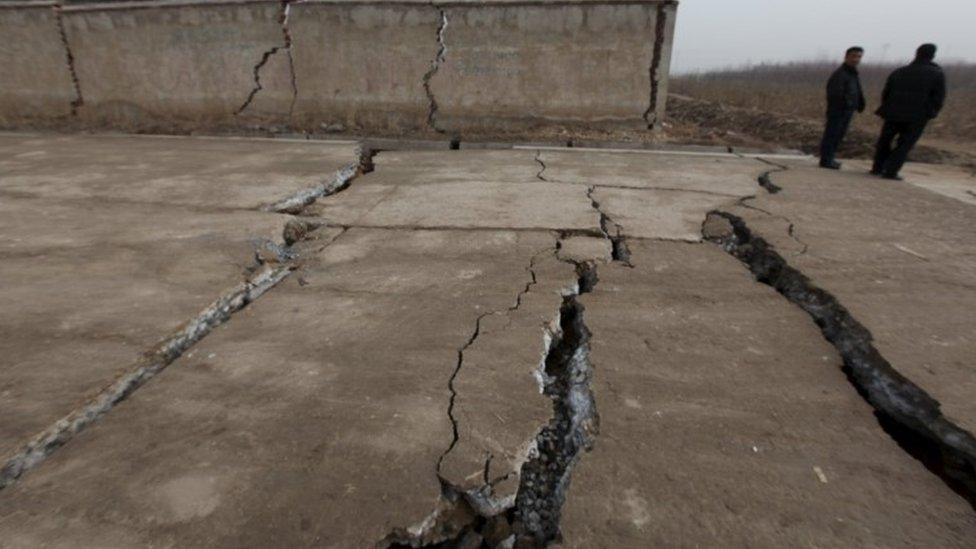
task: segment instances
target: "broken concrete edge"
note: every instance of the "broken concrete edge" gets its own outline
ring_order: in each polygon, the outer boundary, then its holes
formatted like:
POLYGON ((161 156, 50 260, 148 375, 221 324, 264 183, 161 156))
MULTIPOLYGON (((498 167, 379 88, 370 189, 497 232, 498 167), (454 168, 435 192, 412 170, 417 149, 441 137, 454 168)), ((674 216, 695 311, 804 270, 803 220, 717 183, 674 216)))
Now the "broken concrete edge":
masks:
POLYGON ((452 383, 463 364, 463 352, 477 340, 483 318, 496 314, 509 313, 518 309, 523 298, 538 281, 532 266, 541 254, 553 252, 559 260, 575 265, 577 277, 572 286, 562 291, 562 303, 554 320, 543 329, 543 349, 539 367, 535 374, 541 392, 553 401, 553 418, 522 448, 519 472, 519 486, 514 497, 496 498, 493 493, 494 485, 508 478, 490 479, 489 472, 492 455, 487 456, 482 487, 467 490, 452 485, 440 475, 441 462, 458 442, 457 422, 448 408, 455 434, 451 445, 438 461, 437 467, 441 485, 441 497, 435 510, 418 524, 396 528, 376 545, 380 547, 429 547, 456 544, 465 539, 476 539, 495 547, 545 547, 558 539, 560 512, 570 484, 572 470, 584 451, 589 451, 598 432, 599 418, 590 385, 593 367, 589 360, 590 333, 583 320, 584 307, 578 300, 579 296, 592 291, 598 280, 595 263, 574 261, 558 258, 561 241, 557 237, 556 246, 534 254, 527 269, 531 279, 516 297, 514 304, 506 310, 484 313, 478 316, 473 333, 458 353, 458 364, 449 382, 452 407, 456 394, 452 383), (504 532, 504 536, 490 541, 484 534, 487 530, 504 532))
POLYGON ((3 459, 3 465, 0 471, 0 489, 10 485, 28 471, 37 467, 52 453, 132 394, 206 336, 215 328, 228 321, 234 313, 239 311, 284 280, 295 267, 289 264, 268 264, 262 266, 253 276, 223 294, 180 329, 160 342, 155 349, 146 354, 113 383, 84 405, 68 414, 34 437, 17 452, 3 459))
POLYGON ((631 255, 624 234, 623 227, 612 220, 609 215, 602 210, 600 203, 594 198, 593 194, 598 186, 594 185, 587 186, 586 196, 590 200, 592 208, 599 213, 599 224, 603 237, 610 242, 612 254, 611 257, 614 262, 619 262, 632 269, 634 266, 631 262, 631 255))
POLYGON ((261 207, 260 210, 268 212, 296 215, 320 198, 327 197, 347 189, 354 179, 373 170, 373 158, 379 152, 361 144, 357 148, 357 161, 342 168, 334 173, 325 181, 297 192, 273 203, 261 207))
POLYGON ((899 445, 941 478, 952 489, 965 498, 976 508, 976 439, 972 434, 956 425, 942 414, 939 402, 896 370, 873 345, 873 336, 833 295, 817 286, 801 272, 794 268, 764 239, 753 234, 742 218, 723 211, 712 211, 703 225, 703 236, 746 265, 759 282, 768 285, 809 314, 821 330, 826 340, 835 347, 843 359, 846 374, 861 396, 874 408, 880 424, 899 445))

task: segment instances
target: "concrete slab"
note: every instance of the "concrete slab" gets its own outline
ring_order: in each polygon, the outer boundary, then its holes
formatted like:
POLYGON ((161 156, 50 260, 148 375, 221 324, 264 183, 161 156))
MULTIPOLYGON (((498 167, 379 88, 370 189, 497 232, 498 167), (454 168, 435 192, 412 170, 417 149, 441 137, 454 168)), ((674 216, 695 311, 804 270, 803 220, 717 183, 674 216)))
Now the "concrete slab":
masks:
POLYGON ((0 455, 4 456, 96 394, 159 342, 201 311, 227 289, 241 282, 255 263, 255 249, 262 240, 280 241, 287 216, 247 210, 311 185, 327 175, 320 172, 355 161, 353 144, 319 145, 309 143, 202 139, 0 135, 0 259, 0 297, 6 305, 0 311, 0 323, 6 336, 0 344, 0 367, 4 418, 0 432, 0 455))
POLYGON ((548 337, 558 329, 559 311, 563 293, 571 292, 577 278, 572 265, 558 260, 553 239, 549 246, 539 251, 525 267, 526 281, 523 293, 504 311, 486 316, 481 320, 478 338, 464 352, 463 365, 452 382, 456 392, 453 413, 457 423, 458 437, 456 445, 445 455, 440 468, 440 475, 453 486, 465 491, 476 490, 483 486, 486 478, 493 484, 492 497, 498 501, 514 500, 519 484, 521 468, 527 460, 539 431, 553 415, 552 401, 543 395, 540 373, 544 367, 548 337))
MULTIPOLYGON (((972 205, 976 205, 976 175, 973 171, 954 166, 917 163, 907 163, 901 174, 908 183, 957 200, 972 205)), ((862 173, 871 170, 871 162, 854 160, 845 162, 846 170, 862 173)))
MULTIPOLYGON (((809 168, 808 161, 782 160, 792 170, 772 176, 784 190, 773 196, 756 184, 756 176, 774 166, 732 156, 522 149, 380 153, 374 171, 301 213, 331 222, 295 246, 302 258, 295 273, 187 351, 180 359, 0 493, 0 538, 6 546, 364 546, 437 537, 473 517, 464 503, 453 507, 459 521, 444 521, 444 487, 481 491, 494 505, 508 504, 522 487, 515 522, 552 509, 542 457, 521 470, 536 441, 559 470, 573 447, 547 426, 568 426, 567 407, 589 404, 589 369, 558 371, 589 361, 600 424, 595 448, 574 468, 561 524, 567 546, 966 546, 976 533, 976 518, 968 504, 888 437, 840 369, 841 360, 806 314, 751 276, 744 266, 713 245, 697 243, 707 211, 717 208, 740 214, 788 259, 834 293, 873 331, 883 354, 946 404, 946 412, 962 424, 971 410, 970 281, 976 273, 969 205, 916 187, 809 168), (560 403, 540 394, 538 370, 548 348, 555 376, 548 390, 570 381, 577 392, 560 403), (629 236, 632 268, 611 259, 615 248, 601 233, 601 213, 608 232, 629 236), (594 281, 578 261, 596 264, 596 290, 579 298, 583 312, 563 292, 594 281)), ((142 353, 243 277, 254 261, 253 238, 279 238, 288 216, 255 211, 356 161, 353 144, 251 140, 0 135, 0 332, 0 416, 0 454, 88 399, 142 353)), ((487 528, 511 529, 507 520, 473 522, 487 528)), ((579 427, 592 435, 598 421, 586 415, 579 427)))
POLYGON ((733 197, 704 193, 656 190, 652 189, 629 189, 596 187, 591 195, 600 205, 600 210, 621 228, 621 234, 631 237, 697 242, 702 239, 701 225, 708 212, 720 207, 736 204, 737 198, 733 197))
MULTIPOLYGON (((374 546, 394 529, 420 524, 435 507, 441 494, 436 465, 452 441, 449 381, 458 364, 458 353, 472 337, 478 317, 495 311, 501 321, 526 287, 530 261, 555 245, 551 235, 506 232, 392 231, 352 229, 319 253, 310 242, 303 269, 227 324, 21 482, 0 493, 0 536, 13 546, 54 545, 69 538, 75 547, 156 544, 224 547, 282 545, 374 546)), ((531 371, 542 345, 542 325, 513 318, 511 330, 486 330, 494 350, 526 346, 520 383, 534 390, 531 371)), ((503 357, 475 353, 471 381, 476 392, 502 396, 491 382, 493 368, 503 357)))
POLYGON ((869 405, 858 395, 841 370, 841 360, 807 316, 769 288, 756 282, 742 265, 713 245, 631 242, 634 269, 613 265, 600 268, 600 281, 593 293, 583 296, 586 324, 592 332, 593 387, 602 426, 593 451, 584 455, 575 470, 561 521, 565 547, 730 546, 918 546, 967 547, 976 533, 976 520, 969 505, 906 453, 880 429, 869 405))
MULTIPOLYGON (((775 182, 784 189, 776 195, 761 195, 749 203, 793 224, 793 236, 785 231, 760 234, 776 246, 796 249, 798 239, 806 251, 789 257, 791 264, 833 295, 873 334, 878 351, 900 372, 942 403, 942 412, 964 429, 976 433, 976 379, 971 358, 976 355, 976 343, 972 336, 972 312, 976 307, 976 292, 971 285, 976 276, 976 251, 972 246, 976 233, 970 220, 974 214, 973 206, 905 183, 885 181, 865 174, 834 173, 814 168, 795 168, 775 175, 775 182)), ((734 212, 757 224, 769 215, 756 210, 739 209, 734 212)))
POLYGON ((224 290, 243 280, 248 267, 254 264, 255 239, 280 240, 286 217, 255 212, 228 212, 204 216, 193 210, 137 204, 115 205, 89 201, 53 202, 42 198, 0 199, 0 234, 5 235, 0 246, 0 299, 0 327, 5 335, 0 342, 0 391, 4 421, 0 423, 0 456, 4 456, 78 406, 114 380, 152 346, 203 309, 224 290))
POLYGON ((623 187, 669 189, 704 192, 732 196, 748 196, 757 192, 757 177, 770 167, 753 159, 744 159, 729 155, 703 155, 671 153, 660 151, 625 151, 607 152, 570 149, 559 151, 548 149, 541 152, 540 159, 546 168, 542 175, 547 181, 593 185, 610 185, 623 187))
POLYGON ((536 176, 543 168, 536 160, 537 152, 529 150, 477 150, 441 151, 383 151, 373 159, 377 169, 370 176, 369 182, 374 183, 395 184, 407 181, 427 183, 488 182, 523 183, 535 183, 541 180, 536 176))
POLYGON ((59 199, 96 199, 103 202, 192 206, 211 210, 241 208, 256 209, 331 178, 336 171, 358 161, 357 143, 284 140, 254 140, 176 137, 16 135, 0 133, 0 196, 31 196, 59 199))
MULTIPOLYGON (((346 226, 409 228, 515 229, 520 230, 569 230, 599 232, 599 213, 593 209, 584 186, 570 191, 565 185, 532 179, 529 156, 523 151, 464 151, 441 153, 395 153, 386 170, 380 169, 362 178, 349 190, 318 202, 307 209, 307 214, 321 217, 329 223, 346 226), (509 163, 509 158, 514 169, 484 170, 479 179, 478 174, 485 162, 509 163), (400 172, 389 167, 408 163, 414 154, 419 162, 414 168, 400 172), (428 163, 434 163, 437 168, 430 169, 428 163)), ((383 166, 382 154, 376 158, 383 166)))

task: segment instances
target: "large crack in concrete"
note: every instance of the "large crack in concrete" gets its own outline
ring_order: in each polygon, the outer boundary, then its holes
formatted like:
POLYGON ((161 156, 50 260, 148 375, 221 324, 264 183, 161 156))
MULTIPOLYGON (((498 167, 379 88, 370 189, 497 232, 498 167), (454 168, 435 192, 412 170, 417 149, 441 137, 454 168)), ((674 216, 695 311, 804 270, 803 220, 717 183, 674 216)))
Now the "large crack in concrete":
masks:
POLYGON ((279 283, 291 273, 292 265, 264 265, 249 279, 226 292, 192 319, 182 328, 162 341, 156 348, 148 353, 123 375, 87 403, 62 418, 36 436, 14 454, 5 458, 0 473, 0 489, 10 485, 28 471, 38 466, 52 453, 101 417, 159 373, 218 326, 279 283))
POLYGON ((445 40, 445 34, 448 24, 448 18, 445 9, 438 7, 439 22, 436 32, 437 50, 428 70, 422 77, 422 85, 428 101, 428 107, 426 121, 428 126, 437 133, 445 133, 445 130, 438 127, 436 118, 439 107, 431 87, 431 81, 438 72, 442 63, 446 60, 447 48, 445 40))
POLYGON ((598 212, 600 217, 599 225, 603 237, 611 243, 612 260, 633 268, 634 266, 631 261, 631 254, 624 235, 622 226, 614 222, 601 208, 600 204, 593 195, 598 186, 592 185, 587 188, 587 197, 591 202, 592 208, 598 212))
POLYGON ((781 164, 775 163, 761 157, 757 157, 756 160, 760 162, 774 167, 774 169, 768 170, 762 173, 758 178, 758 182, 761 187, 765 189, 771 194, 778 194, 782 189, 772 181, 772 175, 775 173, 780 173, 789 171, 789 167, 781 164))
POLYGON ((548 182, 548 179, 544 175, 545 171, 547 170, 547 166, 542 159, 542 151, 538 150, 533 160, 540 166, 540 170, 537 172, 536 177, 539 181, 548 182))
POLYGON ((655 39, 653 47, 651 63, 649 69, 650 89, 649 104, 642 116, 648 129, 652 129, 660 122, 657 118, 656 110, 660 95, 660 70, 666 38, 666 33, 668 21, 667 10, 668 4, 662 3, 657 6, 655 22, 655 39))
POLYGON ((873 345, 873 336, 833 295, 813 284, 811 280, 794 268, 763 239, 754 235, 741 218, 726 212, 716 211, 709 214, 703 226, 703 237, 719 245, 747 266, 759 282, 769 285, 791 302, 809 314, 820 328, 824 336, 838 351, 843 359, 848 379, 873 408, 881 426, 897 443, 976 507, 976 438, 943 416, 939 402, 895 370, 873 345))
POLYGON ((360 144, 357 150, 357 161, 344 167, 333 174, 326 180, 313 186, 299 191, 273 203, 260 208, 264 211, 287 214, 299 214, 307 207, 320 198, 328 197, 346 189, 355 178, 373 171, 374 167, 373 160, 377 152, 360 144))
POLYGON ((249 107, 257 95, 263 88, 260 75, 262 69, 272 57, 280 51, 284 51, 287 57, 290 74, 290 80, 292 91, 292 96, 288 114, 290 119, 293 112, 298 93, 296 76, 291 49, 292 41, 288 25, 292 0, 281 0, 278 20, 282 33, 282 44, 266 50, 256 65, 252 68, 253 74, 254 86, 241 106, 233 113, 238 116, 249 107))
POLYGON ((518 547, 544 547, 559 541, 561 512, 570 484, 572 471, 584 451, 589 451, 599 430, 599 419, 591 386, 593 368, 590 362, 590 332, 584 321, 584 307, 579 300, 579 296, 591 292, 598 281, 596 265, 592 263, 576 263, 577 271, 576 287, 564 295, 559 314, 558 331, 548 335, 548 351, 545 356, 543 374, 544 392, 553 402, 553 417, 536 438, 534 455, 522 467, 511 522, 514 534, 514 545, 518 547))
MULTIPOLYGON (((132 365, 118 378, 94 397, 45 429, 12 454, 2 458, 0 469, 0 490, 12 484, 29 471, 39 466, 50 455, 130 396, 180 357, 219 326, 227 322, 237 313, 276 286, 298 268, 298 255, 292 247, 303 240, 320 225, 310 220, 294 218, 286 222, 282 235, 283 244, 265 240, 254 241, 255 261, 246 279, 223 293, 214 301, 173 333, 167 336, 132 365)), ((337 172, 332 182, 318 186, 325 190, 305 202, 306 194, 276 202, 309 204, 318 197, 336 193, 348 187, 356 176, 372 170, 372 152, 361 148, 358 163, 337 172)), ((347 232, 343 229, 321 247, 327 246, 347 232)))
MULTIPOLYGON (((540 431, 529 446, 527 458, 519 473, 519 486, 514 498, 496 499, 493 492, 494 486, 510 476, 492 480, 489 473, 492 455, 486 456, 482 488, 463 491, 452 485, 440 475, 441 463, 459 441, 458 424, 452 412, 456 394, 453 383, 463 366, 464 353, 479 338, 482 320, 491 315, 512 313, 520 307, 523 299, 537 282, 534 264, 541 254, 554 252, 551 248, 533 256, 527 269, 530 279, 516 297, 514 304, 506 310, 484 313, 477 318, 472 334, 459 351, 457 365, 449 382, 450 398, 448 413, 453 429, 452 443, 436 463, 443 493, 438 508, 421 523, 407 528, 397 528, 378 544, 384 547, 545 547, 558 539, 560 511, 568 489, 572 470, 582 451, 590 449, 598 430, 598 418, 590 385, 592 367, 589 361, 589 331, 583 321, 583 307, 577 298, 593 289, 598 279, 594 263, 575 263, 577 278, 573 286, 564 293, 557 321, 542 334, 545 350, 538 374, 544 393, 553 402, 553 418, 540 431)), ((557 240, 555 254, 561 245, 557 240)))
POLYGON ((63 19, 62 6, 60 3, 55 3, 52 7, 59 33, 62 46, 65 52, 66 63, 70 76, 75 94, 75 99, 70 102, 71 116, 77 116, 79 108, 84 105, 84 99, 82 94, 80 82, 78 77, 75 65, 75 58, 67 37, 63 19))

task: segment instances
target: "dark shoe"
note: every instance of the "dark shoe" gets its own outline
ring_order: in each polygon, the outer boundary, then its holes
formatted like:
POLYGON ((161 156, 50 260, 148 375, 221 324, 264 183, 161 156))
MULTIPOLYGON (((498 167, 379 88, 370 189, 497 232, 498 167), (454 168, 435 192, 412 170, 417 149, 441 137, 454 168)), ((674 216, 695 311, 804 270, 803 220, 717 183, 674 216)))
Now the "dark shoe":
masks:
POLYGON ((821 162, 820 165, 821 168, 836 170, 840 170, 842 166, 839 162, 833 161, 828 162, 821 162))
POLYGON ((871 175, 878 176, 882 176, 882 171, 873 169, 870 172, 871 175))
POLYGON ((904 181, 904 178, 899 175, 895 174, 883 174, 881 177, 884 179, 889 180, 900 181, 904 181))

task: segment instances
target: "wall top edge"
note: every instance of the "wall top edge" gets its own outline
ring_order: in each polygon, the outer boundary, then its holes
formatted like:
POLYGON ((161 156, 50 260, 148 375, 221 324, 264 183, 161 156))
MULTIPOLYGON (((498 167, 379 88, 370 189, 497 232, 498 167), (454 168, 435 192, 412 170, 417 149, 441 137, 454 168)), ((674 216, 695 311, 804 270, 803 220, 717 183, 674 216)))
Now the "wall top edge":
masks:
MULTIPOLYGON (((293 7, 308 5, 423 5, 436 7, 521 6, 540 6, 603 5, 678 5, 678 0, 297 0, 290 2, 293 7)), ((281 0, 153 0, 149 1, 109 2, 63 5, 61 9, 65 13, 78 12, 159 9, 168 8, 279 4, 281 0)), ((0 2, 0 9, 16 7, 22 8, 58 6, 58 1, 38 1, 36 2, 0 2)))

